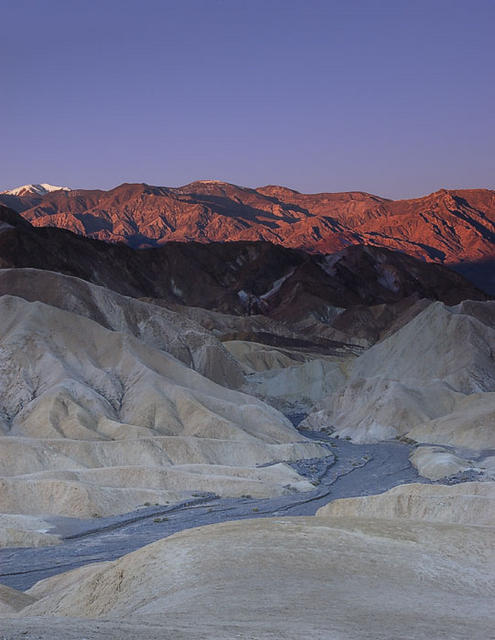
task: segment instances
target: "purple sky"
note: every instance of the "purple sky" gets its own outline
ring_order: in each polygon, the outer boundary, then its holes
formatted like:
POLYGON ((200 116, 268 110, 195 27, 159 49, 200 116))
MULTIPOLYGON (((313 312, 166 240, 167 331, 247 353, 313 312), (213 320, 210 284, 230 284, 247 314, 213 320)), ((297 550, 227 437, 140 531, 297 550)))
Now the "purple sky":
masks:
POLYGON ((442 187, 495 187, 495 0, 296 0, 85 0, 0 0, 1 30, 0 77, 0 190, 31 182, 45 182, 84 188, 110 188, 125 181, 177 186, 200 178, 214 178, 248 186, 278 183, 306 192, 360 190, 396 198, 422 195, 442 187))

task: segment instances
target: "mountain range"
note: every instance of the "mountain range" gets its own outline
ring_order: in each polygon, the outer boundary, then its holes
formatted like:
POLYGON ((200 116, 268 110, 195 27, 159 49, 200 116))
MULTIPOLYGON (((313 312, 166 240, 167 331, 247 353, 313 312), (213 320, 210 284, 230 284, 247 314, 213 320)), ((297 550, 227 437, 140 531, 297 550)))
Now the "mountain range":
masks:
POLYGON ((31 185, 0 194, 0 202, 22 214, 34 226, 56 226, 93 238, 113 242, 123 242, 134 248, 156 247, 170 241, 224 242, 262 240, 315 253, 330 254, 351 245, 364 244, 397 250, 427 261, 442 263, 455 268, 489 291, 495 290, 495 280, 492 274, 495 237, 495 192, 487 189, 441 190, 421 198, 395 201, 362 192, 303 194, 285 187, 269 186, 253 189, 213 180, 200 180, 179 188, 161 187, 144 184, 123 184, 109 191, 57 188, 46 185, 31 185))
POLYGON ((264 241, 213 242, 208 244, 196 242, 169 242, 152 249, 135 249, 122 243, 110 243, 84 237, 64 229, 48 227, 37 228, 14 211, 0 205, 0 268, 33 268, 54 271, 77 277, 133 297, 160 299, 167 303, 198 307, 239 315, 261 314, 276 319, 295 322, 311 316, 320 322, 331 323, 336 309, 367 307, 371 305, 392 305, 405 300, 410 304, 419 299, 441 300, 454 305, 464 299, 486 300, 486 295, 462 276, 442 265, 425 262, 403 253, 380 247, 360 245, 347 247, 331 255, 323 255, 281 246, 264 241))

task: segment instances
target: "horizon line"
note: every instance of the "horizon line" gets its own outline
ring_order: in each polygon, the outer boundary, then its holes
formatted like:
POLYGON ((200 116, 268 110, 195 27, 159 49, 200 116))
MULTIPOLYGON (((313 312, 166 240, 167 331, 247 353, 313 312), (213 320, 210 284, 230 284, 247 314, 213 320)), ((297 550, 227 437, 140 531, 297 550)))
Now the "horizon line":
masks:
MULTIPOLYGON (((73 192, 78 191, 96 191, 109 192, 126 185, 141 185, 156 188, 162 188, 176 190, 198 183, 227 185, 241 189, 260 192, 259 190, 273 187, 285 189, 304 196, 308 196, 348 194, 362 194, 394 202, 397 201, 421 199, 440 192, 473 191, 494 191, 494 188, 484 187, 440 187, 436 190, 418 195, 395 198, 384 196, 368 191, 357 189, 338 191, 325 191, 303 192, 283 184, 269 183, 255 187, 251 187, 223 180, 215 179, 199 179, 176 186, 154 184, 142 181, 129 182, 125 181, 107 189, 99 187, 70 187, 66 185, 57 185, 47 182, 33 182, 6 188, 0 191, 0 195, 12 195, 7 192, 24 187, 45 185, 54 186, 60 186, 60 190, 64 189, 68 189, 73 192)), ((56 193, 56 191, 48 192, 49 193, 56 193)), ((17 196, 13 195, 13 197, 23 197, 17 196)))

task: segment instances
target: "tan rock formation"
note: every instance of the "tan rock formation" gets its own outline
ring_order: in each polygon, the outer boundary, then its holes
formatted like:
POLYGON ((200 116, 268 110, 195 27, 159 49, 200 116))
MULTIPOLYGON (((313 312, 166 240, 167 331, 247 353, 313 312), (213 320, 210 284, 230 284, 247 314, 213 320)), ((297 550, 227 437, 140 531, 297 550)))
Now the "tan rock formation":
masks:
POLYGON ((244 638, 301 638, 309 633, 316 638, 391 639, 413 637, 417 640, 430 640, 443 634, 451 640, 471 639, 486 640, 493 627, 493 520, 482 516, 488 501, 493 501, 493 485, 446 487, 410 486, 397 488, 381 496, 337 501, 321 510, 317 517, 270 519, 226 523, 189 530, 149 545, 114 562, 91 565, 42 581, 29 590, 26 597, 37 600, 17 613, 22 619, 2 619, 4 628, 15 631, 36 622, 40 633, 51 627, 54 638, 69 637, 75 624, 89 629, 90 619, 99 620, 107 637, 154 637, 158 626, 163 637, 173 630, 175 637, 244 638))
MULTIPOLYGON (((275 464, 258 470, 257 464, 324 455, 327 451, 301 437, 282 414, 253 397, 220 386, 191 369, 161 349, 147 343, 153 342, 143 329, 144 340, 132 336, 128 323, 123 323, 124 331, 111 330, 86 317, 41 303, 5 295, 0 300, 1 429, 0 442, 0 513, 53 514, 86 517, 126 512, 145 502, 164 504, 198 489, 224 495, 280 495, 290 485, 294 491, 313 488, 287 465, 275 464)), ((158 309, 155 326, 167 327, 158 309)), ((166 333, 157 337, 163 347, 166 333)), ((179 334, 177 324, 168 329, 179 334)))

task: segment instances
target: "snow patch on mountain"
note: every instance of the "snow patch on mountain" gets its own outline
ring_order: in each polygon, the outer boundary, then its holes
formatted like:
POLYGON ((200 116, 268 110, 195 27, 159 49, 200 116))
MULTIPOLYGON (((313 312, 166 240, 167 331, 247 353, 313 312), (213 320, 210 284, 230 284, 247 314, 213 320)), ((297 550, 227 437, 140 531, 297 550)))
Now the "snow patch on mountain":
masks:
POLYGON ((40 184, 33 184, 23 185, 19 187, 9 190, 7 190, 0 192, 9 195, 17 196, 34 195, 44 195, 48 193, 61 190, 66 191, 72 191, 69 187, 60 186, 56 186, 46 183, 42 183, 40 184))

